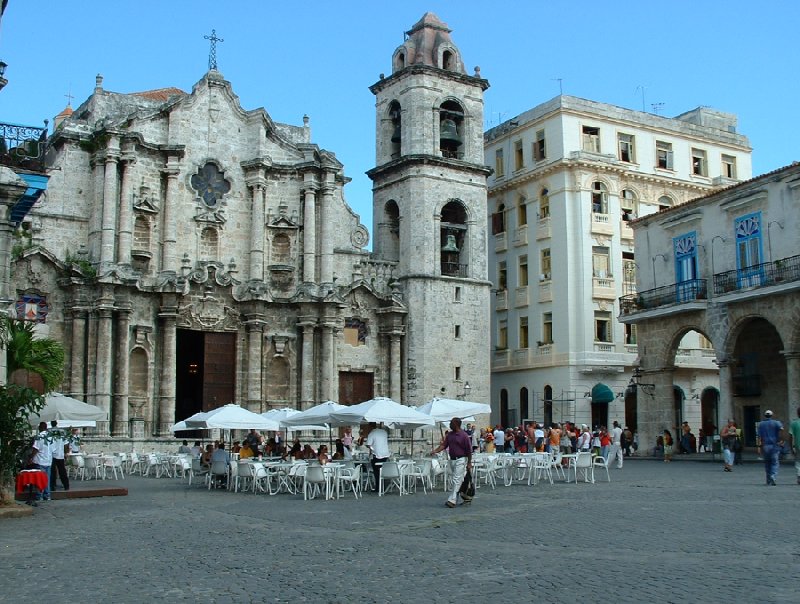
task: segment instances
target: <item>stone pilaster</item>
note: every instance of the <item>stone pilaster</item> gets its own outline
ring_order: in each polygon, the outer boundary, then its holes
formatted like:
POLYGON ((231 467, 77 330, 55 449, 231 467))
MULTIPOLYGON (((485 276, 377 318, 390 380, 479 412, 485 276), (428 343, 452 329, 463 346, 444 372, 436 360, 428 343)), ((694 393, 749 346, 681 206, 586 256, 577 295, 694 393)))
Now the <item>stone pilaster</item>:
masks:
POLYGON ((333 280, 333 255, 334 239, 333 234, 335 226, 335 222, 333 216, 333 194, 334 192, 333 173, 326 173, 326 182, 322 189, 321 217, 320 266, 320 282, 325 283, 331 283, 333 280))
POLYGON ((162 332, 161 336, 160 385, 158 420, 159 419, 158 434, 166 436, 171 434, 170 427, 175 423, 175 389, 177 330, 177 305, 173 299, 169 304, 162 305, 159 314, 162 332))
POLYGON ((70 395, 80 400, 84 400, 85 396, 84 388, 86 349, 87 311, 83 308, 72 308, 72 330, 70 358, 70 395))
POLYGON ((116 363, 117 370, 115 378, 114 413, 114 422, 112 428, 114 436, 130 436, 129 423, 129 379, 130 357, 130 317, 133 311, 128 307, 118 307, 116 363))
MULTIPOLYGON (((113 419, 111 404, 112 378, 111 374, 113 350, 112 333, 113 307, 113 297, 110 290, 105 289, 102 293, 96 307, 97 319, 96 352, 95 399, 94 404, 109 413, 109 424, 113 419)), ((108 435, 107 429, 100 429, 100 436, 108 435)))
POLYGON ((247 397, 247 409, 257 413, 263 412, 262 374, 263 366, 262 358, 263 354, 263 345, 264 323, 263 318, 255 318, 249 317, 246 324, 247 336, 247 375, 246 379, 247 397))
POLYGON ((787 386, 786 409, 779 411, 786 426, 797 417, 797 408, 800 407, 800 352, 788 351, 783 351, 786 364, 787 386))
POLYGON ((401 386, 402 382, 401 357, 401 334, 393 333, 389 335, 390 345, 390 374, 389 378, 390 384, 390 398, 398 403, 402 400, 402 390, 401 386))
POLYGON ((321 372, 321 398, 325 401, 338 399, 338 395, 334 394, 333 389, 333 374, 335 359, 335 323, 330 320, 326 320, 321 325, 322 329, 321 372))
MULTIPOLYGON (((719 369, 719 389, 720 393, 718 407, 718 430, 727 423, 727 419, 735 418, 735 413, 733 402, 733 391, 732 368, 735 364, 735 360, 730 358, 720 361, 715 361, 719 369)), ((739 418, 739 424, 742 418, 739 418)))
POLYGON ((131 259, 133 221, 133 192, 132 188, 133 176, 133 167, 136 161, 133 149, 125 149, 120 159, 122 163, 121 192, 119 207, 119 221, 117 251, 117 262, 121 264, 130 264, 131 259))
POLYGON ((263 178, 259 178, 257 182, 253 183, 250 188, 251 192, 252 202, 250 241, 250 256, 249 279, 255 281, 264 281, 264 234, 266 191, 266 184, 263 178))
POLYGON ((673 367, 659 370, 645 370, 639 380, 641 384, 652 384, 654 388, 643 386, 637 387, 637 414, 638 430, 640 446, 645 450, 654 446, 657 438, 666 429, 670 430, 674 439, 677 439, 674 423, 673 367))
POLYGON ((163 242, 161 264, 161 272, 167 272, 176 273, 178 269, 176 255, 177 228, 176 221, 176 210, 175 206, 178 202, 178 176, 180 172, 180 159, 176 156, 169 156, 165 167, 162 171, 167 177, 166 195, 163 205, 163 242))
POLYGON ((300 319, 298 324, 302 330, 302 334, 300 368, 300 401, 302 409, 306 409, 312 406, 315 400, 314 383, 315 368, 314 357, 314 333, 316 322, 314 318, 305 317, 300 319))
POLYGON ((100 260, 102 265, 106 265, 114 262, 114 245, 117 220, 118 192, 118 163, 120 155, 119 140, 117 136, 110 136, 104 159, 104 178, 103 193, 100 260))
POLYGON ((316 265, 316 186, 306 183, 304 191, 303 252, 303 280, 306 284, 315 282, 316 265))

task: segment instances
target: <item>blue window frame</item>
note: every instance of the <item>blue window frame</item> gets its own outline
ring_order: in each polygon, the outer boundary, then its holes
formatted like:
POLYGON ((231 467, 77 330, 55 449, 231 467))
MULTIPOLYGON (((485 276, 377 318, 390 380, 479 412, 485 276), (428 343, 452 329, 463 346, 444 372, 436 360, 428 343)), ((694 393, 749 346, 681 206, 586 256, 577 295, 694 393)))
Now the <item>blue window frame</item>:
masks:
POLYGON ((740 217, 735 220, 736 254, 737 277, 738 287, 747 287, 761 285, 764 277, 762 262, 762 243, 761 212, 755 212, 740 217))
POLYGON ((673 247, 675 255, 675 267, 677 302, 697 299, 699 284, 697 278, 697 261, 696 232, 691 232, 677 237, 673 238, 673 247))

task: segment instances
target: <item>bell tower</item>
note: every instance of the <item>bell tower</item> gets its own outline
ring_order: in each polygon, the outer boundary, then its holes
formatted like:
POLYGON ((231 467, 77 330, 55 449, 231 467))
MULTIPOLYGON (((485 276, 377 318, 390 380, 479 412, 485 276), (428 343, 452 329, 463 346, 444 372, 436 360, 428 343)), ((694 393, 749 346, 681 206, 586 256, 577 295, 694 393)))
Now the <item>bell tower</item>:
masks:
POLYGON ((376 167, 367 173, 373 181, 373 253, 375 258, 396 263, 395 275, 399 280, 408 315, 407 333, 403 350, 403 403, 420 405, 436 395, 451 398, 463 395, 468 381, 472 400, 489 401, 489 286, 487 268, 487 177, 490 171, 484 164, 483 141, 483 94, 489 85, 476 67, 474 75, 466 75, 460 52, 450 38, 450 29, 432 13, 426 13, 406 34, 405 42, 393 52, 391 76, 381 78, 370 89, 376 97, 376 167))

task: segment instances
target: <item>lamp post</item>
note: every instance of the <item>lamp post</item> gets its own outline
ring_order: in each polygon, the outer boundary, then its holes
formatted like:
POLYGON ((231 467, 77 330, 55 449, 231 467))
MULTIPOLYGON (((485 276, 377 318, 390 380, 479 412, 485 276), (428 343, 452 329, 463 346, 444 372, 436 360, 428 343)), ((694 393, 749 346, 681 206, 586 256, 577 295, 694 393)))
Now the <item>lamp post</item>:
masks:
POLYGON ((468 381, 466 381, 464 385, 463 392, 456 397, 460 400, 464 400, 468 399, 469 394, 471 390, 471 386, 470 386, 468 381))

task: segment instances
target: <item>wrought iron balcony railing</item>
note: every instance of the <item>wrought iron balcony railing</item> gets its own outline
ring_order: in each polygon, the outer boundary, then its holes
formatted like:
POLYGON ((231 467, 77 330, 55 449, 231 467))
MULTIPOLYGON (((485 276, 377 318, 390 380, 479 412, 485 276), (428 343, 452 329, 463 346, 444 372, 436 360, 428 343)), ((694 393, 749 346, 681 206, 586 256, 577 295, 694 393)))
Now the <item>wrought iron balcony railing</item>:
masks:
POLYGON ((714 295, 721 295, 740 290, 777 285, 783 283, 796 281, 800 280, 800 255, 799 255, 747 267, 742 269, 735 269, 715 274, 713 279, 714 295))
POLYGON ((707 296, 707 281, 703 279, 693 279, 624 296, 620 298, 620 311, 622 315, 630 314, 636 312, 700 300, 705 300, 707 296))
POLYGON ((468 264, 460 264, 455 262, 441 261, 441 274, 445 276, 466 277, 468 264))
POLYGON ((0 165, 28 170, 36 172, 44 172, 44 159, 48 133, 47 124, 43 127, 36 127, 4 123, 0 123, 0 165))

